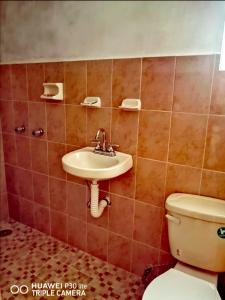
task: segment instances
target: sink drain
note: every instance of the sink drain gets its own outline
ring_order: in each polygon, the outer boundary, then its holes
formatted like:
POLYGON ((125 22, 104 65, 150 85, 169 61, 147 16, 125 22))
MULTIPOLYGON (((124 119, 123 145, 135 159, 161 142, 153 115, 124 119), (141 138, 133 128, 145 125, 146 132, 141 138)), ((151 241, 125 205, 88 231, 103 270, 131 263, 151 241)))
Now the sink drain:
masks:
POLYGON ((10 229, 2 229, 4 230, 0 230, 0 237, 4 237, 9 235, 12 234, 12 230, 10 229))

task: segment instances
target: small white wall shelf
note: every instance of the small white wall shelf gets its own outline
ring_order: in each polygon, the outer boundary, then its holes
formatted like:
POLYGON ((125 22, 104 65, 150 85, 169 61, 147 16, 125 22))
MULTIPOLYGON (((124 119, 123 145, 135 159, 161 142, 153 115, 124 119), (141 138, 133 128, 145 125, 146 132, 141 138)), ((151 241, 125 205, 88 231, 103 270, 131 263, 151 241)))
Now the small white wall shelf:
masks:
POLYGON ((80 103, 80 105, 90 107, 95 107, 100 108, 101 106, 101 101, 100 97, 86 97, 82 103, 80 103))
POLYGON ((42 100, 43 99, 56 100, 63 100, 63 83, 43 83, 44 91, 43 95, 41 95, 42 100))
POLYGON ((129 111, 139 111, 141 108, 141 100, 139 99, 125 99, 121 102, 123 103, 118 107, 121 109, 129 111))

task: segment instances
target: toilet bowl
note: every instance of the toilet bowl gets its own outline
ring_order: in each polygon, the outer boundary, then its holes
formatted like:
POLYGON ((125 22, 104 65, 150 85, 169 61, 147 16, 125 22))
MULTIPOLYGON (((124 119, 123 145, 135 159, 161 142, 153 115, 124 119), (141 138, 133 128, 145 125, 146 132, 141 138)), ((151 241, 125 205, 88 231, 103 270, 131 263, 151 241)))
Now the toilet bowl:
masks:
POLYGON ((176 258, 178 262, 175 267, 170 269, 156 278, 147 286, 142 299, 145 300, 222 300, 217 290, 217 280, 219 272, 225 272, 225 201, 208 197, 177 193, 169 196, 166 201, 169 243, 172 256, 176 258))
POLYGON ((176 269, 176 267, 170 269, 153 280, 148 286, 145 291, 142 299, 145 300, 221 300, 215 284, 210 282, 193 276, 176 269))

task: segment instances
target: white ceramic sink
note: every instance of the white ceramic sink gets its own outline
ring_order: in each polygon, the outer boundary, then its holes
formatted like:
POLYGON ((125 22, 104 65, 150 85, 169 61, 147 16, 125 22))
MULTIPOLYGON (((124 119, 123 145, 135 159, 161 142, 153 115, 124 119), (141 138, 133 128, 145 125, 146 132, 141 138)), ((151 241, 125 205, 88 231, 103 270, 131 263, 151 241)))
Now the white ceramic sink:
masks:
POLYGON ((81 149, 73 151, 64 155, 62 158, 63 169, 67 172, 73 175, 90 180, 104 180, 113 178, 118 176, 128 171, 133 165, 133 161, 131 155, 120 152, 116 152, 116 156, 113 157, 97 154, 93 152, 94 148, 92 147, 86 147, 81 149))

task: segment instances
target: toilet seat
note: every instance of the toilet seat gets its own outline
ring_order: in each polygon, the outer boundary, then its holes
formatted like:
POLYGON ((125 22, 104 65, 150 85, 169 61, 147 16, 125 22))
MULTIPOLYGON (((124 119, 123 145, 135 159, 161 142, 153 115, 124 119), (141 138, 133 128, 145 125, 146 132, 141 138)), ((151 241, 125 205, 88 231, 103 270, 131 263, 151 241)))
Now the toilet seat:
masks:
POLYGON ((178 270, 172 268, 156 278, 149 284, 144 293, 142 300, 203 300, 221 300, 221 299, 215 285, 207 281, 197 278, 178 270))

